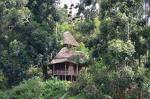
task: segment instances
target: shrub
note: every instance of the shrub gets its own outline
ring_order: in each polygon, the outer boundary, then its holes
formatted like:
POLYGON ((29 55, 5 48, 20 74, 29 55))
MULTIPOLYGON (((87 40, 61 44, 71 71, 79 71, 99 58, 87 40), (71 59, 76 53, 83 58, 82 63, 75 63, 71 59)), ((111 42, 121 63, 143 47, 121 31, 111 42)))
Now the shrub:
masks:
POLYGON ((81 94, 85 95, 86 99, 95 99, 95 95, 96 97, 98 92, 97 86, 96 88, 93 78, 92 74, 91 76, 91 73, 88 72, 87 69, 82 69, 80 72, 80 74, 78 78, 76 83, 73 83, 71 87, 70 88, 69 93, 70 91, 70 95, 77 95, 81 94))
POLYGON ((34 77, 35 76, 42 77, 42 72, 41 68, 35 67, 31 67, 29 68, 27 73, 29 77, 34 77))
POLYGON ((98 97, 98 95, 99 93, 97 88, 94 84, 90 84, 86 86, 83 90, 86 97, 86 99, 97 99, 98 97))
POLYGON ((6 82, 6 78, 1 70, 0 71, 0 89, 4 89, 5 87, 6 82))
POLYGON ((21 83, 20 85, 16 86, 12 89, 7 92, 8 96, 6 97, 9 99, 38 99, 41 93, 42 93, 43 87, 44 89, 43 83, 40 78, 34 78, 29 80, 28 80, 21 83))
POLYGON ((4 92, 0 90, 0 99, 7 99, 5 98, 6 96, 5 92, 4 92))
POLYGON ((44 88, 42 92, 41 98, 44 99, 48 99, 53 98, 51 99, 55 98, 54 99, 56 98, 57 99, 61 96, 66 93, 69 88, 69 83, 65 81, 62 81, 54 79, 53 80, 49 80, 44 83, 44 88))
POLYGON ((37 77, 30 79, 22 82, 22 83, 19 84, 21 85, 16 86, 9 90, 4 92, 0 91, 0 99, 52 99, 50 98, 54 99, 57 99, 65 93, 67 92, 70 84, 68 82, 64 81, 62 81, 55 79, 44 81, 38 77, 37 77))

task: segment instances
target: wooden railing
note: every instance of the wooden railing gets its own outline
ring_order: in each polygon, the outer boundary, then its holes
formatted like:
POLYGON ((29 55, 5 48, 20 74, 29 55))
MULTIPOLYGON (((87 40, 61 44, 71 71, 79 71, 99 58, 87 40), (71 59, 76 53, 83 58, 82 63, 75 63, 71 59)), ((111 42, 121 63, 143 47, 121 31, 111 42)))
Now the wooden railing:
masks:
POLYGON ((59 70, 55 70, 54 73, 54 75, 77 75, 77 73, 73 71, 67 71, 59 70))

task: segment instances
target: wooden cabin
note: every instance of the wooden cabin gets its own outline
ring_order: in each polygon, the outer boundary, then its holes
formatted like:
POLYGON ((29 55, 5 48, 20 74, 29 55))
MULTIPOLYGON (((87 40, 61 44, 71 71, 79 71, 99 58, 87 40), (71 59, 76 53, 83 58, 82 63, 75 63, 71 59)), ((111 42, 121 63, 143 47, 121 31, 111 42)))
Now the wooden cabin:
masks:
POLYGON ((79 71, 80 71, 82 67, 84 67, 81 63, 80 65, 78 60, 83 60, 85 57, 83 53, 75 51, 70 48, 79 46, 78 42, 77 42, 71 34, 72 33, 66 32, 63 34, 63 42, 64 46, 59 52, 53 59, 51 62, 52 66, 53 64, 52 71, 52 75, 57 77, 62 80, 73 81, 75 81, 77 76, 79 75, 79 71))

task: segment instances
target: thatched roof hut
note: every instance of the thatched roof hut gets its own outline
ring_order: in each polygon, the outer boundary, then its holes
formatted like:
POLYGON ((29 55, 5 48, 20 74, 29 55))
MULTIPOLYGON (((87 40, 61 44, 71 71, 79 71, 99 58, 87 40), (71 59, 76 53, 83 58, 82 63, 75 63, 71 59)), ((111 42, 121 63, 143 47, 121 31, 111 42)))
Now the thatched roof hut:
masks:
POLYGON ((53 59, 51 62, 52 66, 52 72, 53 76, 56 76, 63 80, 67 80, 72 81, 76 80, 76 78, 78 75, 80 70, 81 70, 83 66, 82 62, 83 64, 86 58, 84 54, 80 52, 74 50, 73 51, 71 47, 75 46, 73 47, 79 46, 78 42, 75 39, 71 34, 70 32, 64 32, 63 37, 63 42, 64 46, 65 46, 67 47, 63 47, 53 59))

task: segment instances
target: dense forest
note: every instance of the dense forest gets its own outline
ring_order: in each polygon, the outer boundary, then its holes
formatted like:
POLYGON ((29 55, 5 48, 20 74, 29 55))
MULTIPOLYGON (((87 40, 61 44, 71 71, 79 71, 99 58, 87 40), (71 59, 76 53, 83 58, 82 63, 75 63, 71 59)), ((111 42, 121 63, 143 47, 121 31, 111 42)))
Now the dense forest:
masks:
POLYGON ((66 4, 60 7, 62 0, 0 0, 0 99, 150 99, 150 0, 78 0, 80 3, 68 5, 66 4), (75 38, 79 42, 79 46, 76 48, 72 48, 72 50, 77 50, 80 52, 85 54, 86 58, 84 62, 85 68, 81 69, 76 81, 70 82, 72 81, 61 80, 48 72, 53 68, 50 62, 60 50, 63 46, 62 41, 62 34, 68 30, 75 38))

